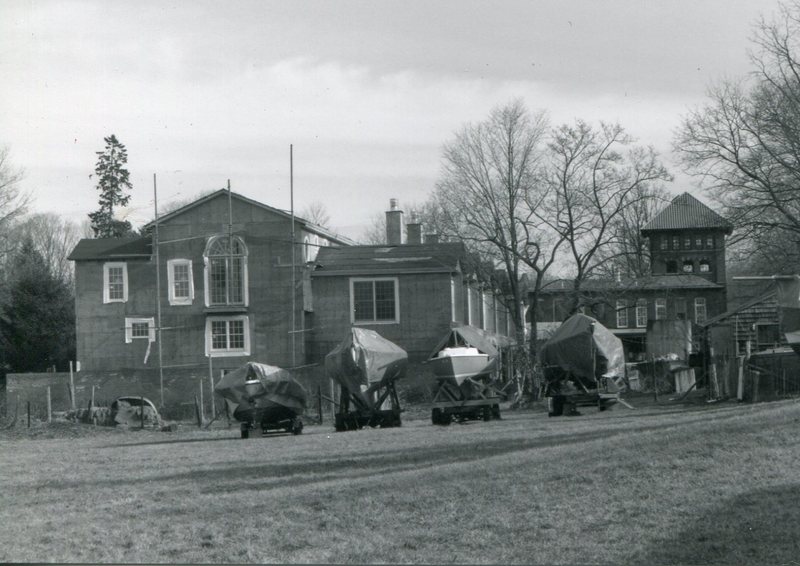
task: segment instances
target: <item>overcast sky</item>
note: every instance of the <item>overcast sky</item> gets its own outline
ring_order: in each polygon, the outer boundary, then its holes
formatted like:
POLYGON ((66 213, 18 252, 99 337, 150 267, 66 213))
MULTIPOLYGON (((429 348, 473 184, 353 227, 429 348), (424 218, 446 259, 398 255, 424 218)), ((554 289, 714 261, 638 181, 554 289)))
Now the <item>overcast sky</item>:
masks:
MULTIPOLYGON (((484 119, 492 108, 521 96, 531 110, 547 109, 553 125, 576 119, 618 121, 642 143, 655 146, 673 173, 679 173, 670 153, 672 133, 686 109, 703 102, 706 88, 715 81, 749 72, 747 54, 754 21, 776 9, 773 0, 661 0, 481 2, 279 1, 0 1, 0 145, 10 145, 13 162, 27 170, 23 187, 34 194, 34 210, 63 213, 79 220, 98 205, 94 178, 90 180, 104 137, 113 133, 127 146, 133 190, 128 218, 136 225, 152 218, 152 174, 158 174, 159 200, 164 203, 222 187, 230 178, 233 190, 277 208, 289 209, 289 144, 294 144, 295 210, 313 201, 323 202, 339 232, 356 238, 394 196, 404 204, 426 200, 439 174, 441 147, 464 123, 484 119)), ((689 179, 680 176, 669 190, 697 192, 689 179)))

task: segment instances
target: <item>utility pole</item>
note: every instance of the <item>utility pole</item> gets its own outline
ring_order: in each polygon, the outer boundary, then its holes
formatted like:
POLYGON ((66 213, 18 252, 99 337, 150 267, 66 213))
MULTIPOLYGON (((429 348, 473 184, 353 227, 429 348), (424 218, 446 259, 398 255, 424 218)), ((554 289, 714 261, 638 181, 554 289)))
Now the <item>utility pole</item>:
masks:
POLYGON ((164 407, 163 365, 162 352, 162 329, 161 306, 160 281, 160 265, 159 242, 159 223, 156 173, 153 174, 154 197, 154 212, 155 218, 153 244, 156 267, 156 301, 157 321, 156 336, 158 351, 158 363, 160 390, 160 407, 164 407))

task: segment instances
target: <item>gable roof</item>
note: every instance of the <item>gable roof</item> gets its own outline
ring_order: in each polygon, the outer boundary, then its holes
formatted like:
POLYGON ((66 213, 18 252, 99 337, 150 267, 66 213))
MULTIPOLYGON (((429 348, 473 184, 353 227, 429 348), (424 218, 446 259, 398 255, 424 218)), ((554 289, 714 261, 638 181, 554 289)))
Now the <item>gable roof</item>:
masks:
POLYGON ((720 229, 730 233, 733 227, 728 221, 687 192, 672 199, 670 204, 650 221, 641 231, 644 234, 648 232, 663 230, 673 230, 693 228, 708 229, 720 229))
POLYGON ((373 275, 382 275, 408 273, 451 273, 460 269, 460 262, 466 255, 466 249, 461 242, 449 243, 408 244, 395 246, 367 246, 321 247, 315 261, 317 266, 312 276, 373 275))
POLYGON ((149 259, 151 255, 152 241, 151 237, 137 237, 135 238, 119 238, 85 239, 80 240, 67 259, 72 260, 131 259, 149 259))
MULTIPOLYGON (((355 245, 356 242, 346 237, 336 234, 328 229, 310 222, 299 216, 295 215, 295 221, 300 223, 308 230, 316 233, 336 243, 347 245, 355 245)), ((159 218, 159 223, 170 220, 194 208, 212 200, 220 196, 227 196, 227 189, 223 188, 211 193, 160 217, 159 218)), ((231 191, 231 197, 253 206, 257 207, 282 217, 291 221, 291 213, 281 209, 275 208, 231 191)), ((144 229, 151 228, 154 224, 154 220, 144 225, 144 229)))

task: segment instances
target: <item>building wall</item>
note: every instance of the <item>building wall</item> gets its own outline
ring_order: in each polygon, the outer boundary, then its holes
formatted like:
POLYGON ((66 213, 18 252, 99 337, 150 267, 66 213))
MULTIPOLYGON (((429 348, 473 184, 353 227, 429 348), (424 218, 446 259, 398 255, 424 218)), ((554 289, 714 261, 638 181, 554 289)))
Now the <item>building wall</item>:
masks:
MULTIPOLYGON (((625 290, 610 290, 594 293, 594 305, 586 310, 585 314, 595 317, 605 326, 610 329, 620 328, 617 323, 617 312, 616 303, 619 299, 627 304, 628 324, 624 328, 636 328, 636 301, 641 298, 647 300, 648 320, 656 320, 656 299, 666 299, 667 311, 665 320, 677 320, 677 306, 680 299, 685 299, 687 319, 696 323, 694 304, 694 299, 700 297, 706 299, 706 320, 724 312, 726 307, 724 289, 665 289, 663 290, 644 290, 636 292, 625 290)), ((542 293, 537 306, 537 322, 562 322, 568 315, 569 291, 542 293)), ((584 291, 585 296, 593 293, 584 291)))
MULTIPOLYGON (((209 237, 228 234, 228 199, 221 196, 165 221, 159 228, 163 366, 168 367, 208 367, 208 359, 205 355, 206 319, 212 315, 248 315, 251 355, 214 358, 214 364, 224 367, 237 367, 250 360, 288 367, 293 366, 291 341, 294 336, 295 364, 301 365, 306 356, 302 334, 292 334, 292 273, 291 220, 236 199, 232 200, 233 218, 232 232, 243 239, 248 251, 248 306, 244 308, 229 307, 211 308, 205 306, 204 250, 209 237), (167 263, 171 259, 191 259, 195 295, 191 305, 172 306, 168 302, 167 263)), ((76 261, 76 314, 78 359, 86 370, 110 370, 152 368, 157 365, 157 343, 152 344, 148 362, 144 363, 147 340, 135 340, 125 344, 125 317, 156 318, 156 268, 155 259, 128 261, 128 302, 103 304, 103 261, 76 261)), ((295 322, 297 330, 303 327, 304 285, 295 287, 295 322)), ((304 248, 301 244, 296 247, 296 281, 301 281, 304 268, 304 248)), ((302 243, 306 234, 297 228, 297 241, 302 243)))
POLYGON ((684 273, 683 268, 684 260, 693 262, 694 269, 691 273, 722 285, 726 284, 725 245, 725 235, 723 231, 715 230, 674 230, 662 231, 649 235, 649 247, 651 259, 651 274, 656 275, 668 274, 666 262, 673 261, 677 263, 677 273, 684 273), (701 273, 699 265, 702 260, 709 261, 710 271, 701 273), (709 247, 707 241, 709 237, 713 238, 713 245, 709 247), (662 242, 666 242, 668 249, 662 249, 662 242), (698 237, 701 241, 700 247, 696 244, 698 237), (687 247, 687 238, 691 241, 687 247), (677 248, 674 244, 677 237, 677 248))
MULTIPOLYGON (((451 296, 450 275, 446 273, 430 274, 413 274, 397 275, 399 294, 399 323, 358 324, 359 327, 371 329, 406 350, 412 362, 424 360, 449 330, 451 321, 451 296)), ((346 276, 313 277, 314 300, 313 340, 317 348, 307 363, 319 361, 342 340, 351 327, 350 278, 346 276)))

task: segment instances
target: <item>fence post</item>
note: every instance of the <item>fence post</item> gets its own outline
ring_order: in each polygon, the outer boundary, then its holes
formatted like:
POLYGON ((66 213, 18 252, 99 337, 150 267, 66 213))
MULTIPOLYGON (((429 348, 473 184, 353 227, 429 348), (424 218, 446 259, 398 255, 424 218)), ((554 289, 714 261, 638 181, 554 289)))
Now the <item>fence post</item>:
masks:
POLYGON ((75 411, 76 407, 75 392, 73 372, 73 362, 71 361, 69 362, 70 384, 70 392, 71 410, 75 411))
POLYGON ((322 424, 323 422, 322 398, 321 388, 321 384, 318 384, 318 411, 319 423, 322 424))
POLYGON ((47 385, 47 422, 50 423, 52 422, 52 414, 51 391, 51 387, 47 385))
POLYGON ((333 379, 329 378, 330 391, 330 395, 331 403, 330 401, 331 414, 331 418, 332 422, 335 422, 336 408, 335 402, 336 398, 335 393, 335 387, 333 379))
POLYGON ((205 420, 204 411, 204 389, 202 380, 201 379, 199 383, 200 387, 200 419, 201 423, 205 420))
POLYGON ((199 429, 202 425, 202 424, 199 406, 198 407, 198 402, 197 395, 195 395, 194 398, 195 410, 198 427, 199 429))

